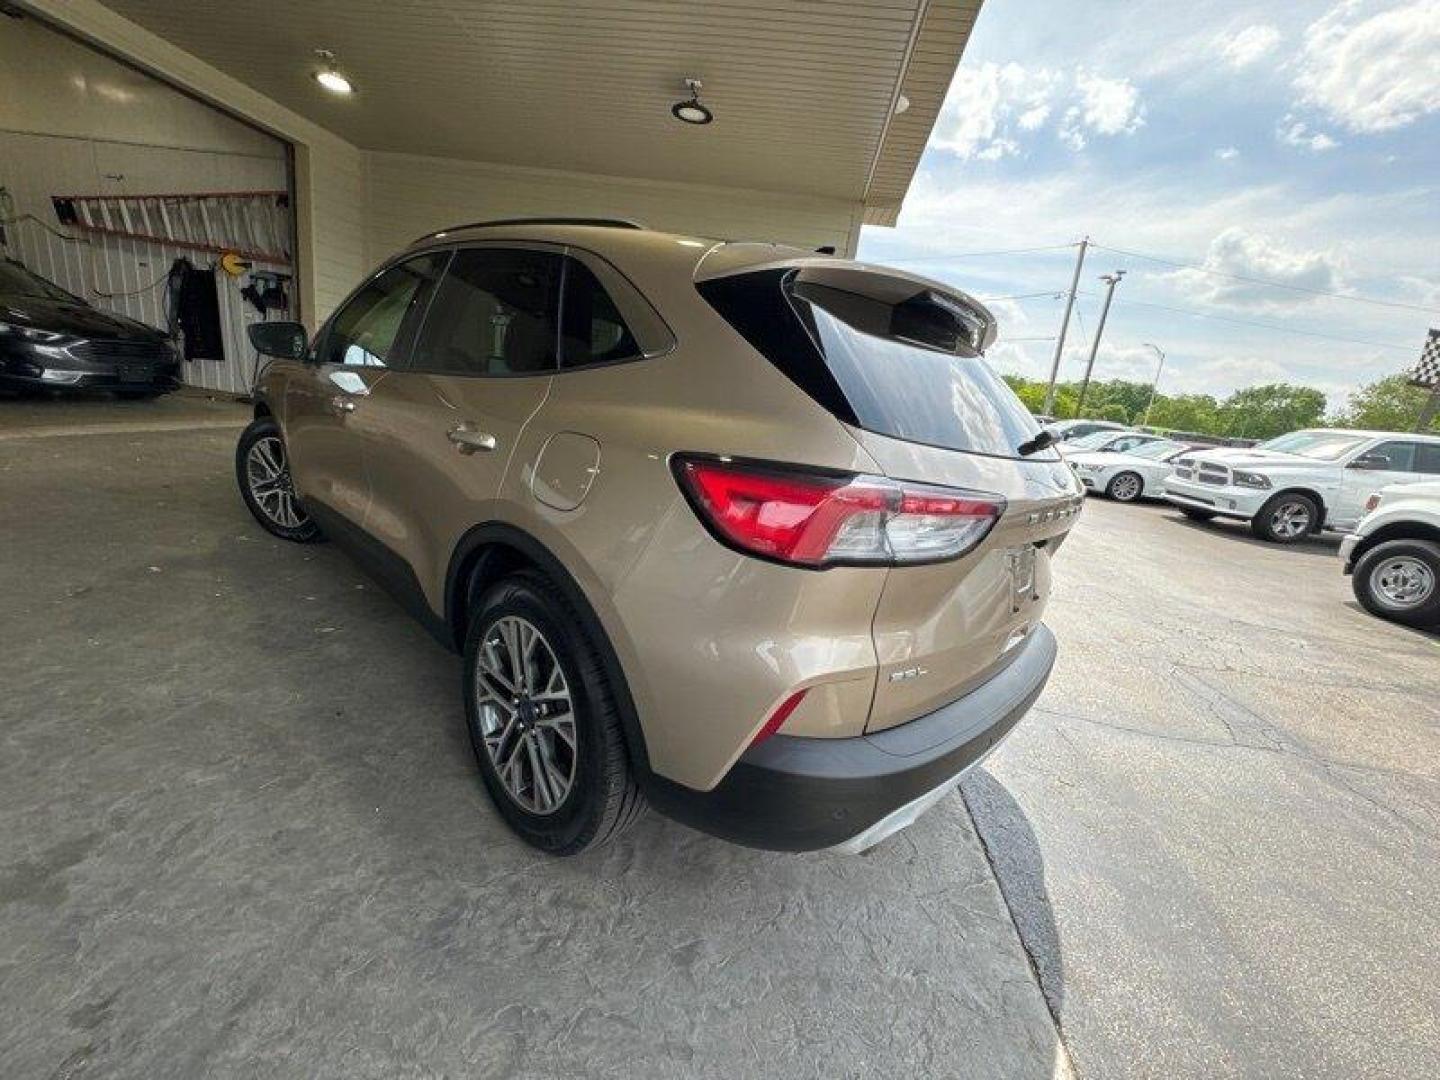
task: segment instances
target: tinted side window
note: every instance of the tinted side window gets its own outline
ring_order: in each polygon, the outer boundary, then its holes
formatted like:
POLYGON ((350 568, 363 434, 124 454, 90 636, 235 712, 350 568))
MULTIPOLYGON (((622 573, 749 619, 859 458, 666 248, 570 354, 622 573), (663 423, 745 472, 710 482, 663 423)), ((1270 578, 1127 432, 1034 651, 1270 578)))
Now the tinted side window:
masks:
POLYGON ((385 271, 362 288, 331 320, 319 349, 320 362, 353 366, 385 367, 398 357, 396 347, 408 316, 418 316, 449 253, 434 253, 404 262, 385 271))
POLYGON ((589 268, 577 259, 566 258, 563 292, 560 367, 565 368, 620 361, 639 357, 641 350, 611 298, 589 268))
POLYGON ((1440 475, 1440 444, 1417 444, 1414 470, 1418 473, 1433 475, 1440 475))
POLYGON ((1415 454, 1416 444, 1408 442, 1389 442, 1381 444, 1366 452, 1366 456, 1372 456, 1386 459, 1389 463, 1387 467, 1389 471, 1413 471, 1415 454))
POLYGON ((414 350, 413 369, 438 374, 492 376, 547 373, 556 369, 556 309, 561 256, 530 250, 472 249, 457 251, 429 307, 414 350))

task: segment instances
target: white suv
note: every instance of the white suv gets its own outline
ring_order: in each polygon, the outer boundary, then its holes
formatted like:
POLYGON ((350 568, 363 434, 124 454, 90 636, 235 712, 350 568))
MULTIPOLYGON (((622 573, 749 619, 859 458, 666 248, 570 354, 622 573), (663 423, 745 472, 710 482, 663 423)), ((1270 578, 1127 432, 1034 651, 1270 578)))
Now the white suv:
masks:
POLYGON ((1367 498, 1385 486, 1440 479, 1440 436, 1331 429, 1297 431, 1247 449, 1216 449, 1183 456, 1165 483, 1164 496, 1190 518, 1206 520, 1221 516, 1248 520, 1256 536, 1277 543, 1292 543, 1324 528, 1344 530, 1353 528, 1364 514, 1367 498))

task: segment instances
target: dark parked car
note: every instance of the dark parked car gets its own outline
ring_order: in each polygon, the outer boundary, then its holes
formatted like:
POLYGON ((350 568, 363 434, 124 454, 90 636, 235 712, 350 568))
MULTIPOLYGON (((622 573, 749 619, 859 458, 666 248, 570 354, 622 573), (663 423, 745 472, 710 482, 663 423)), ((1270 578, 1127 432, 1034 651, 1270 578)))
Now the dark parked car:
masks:
POLYGON ((175 389, 180 383, 177 352, 165 333, 128 318, 101 311, 36 274, 12 259, 0 259, 0 389, 109 389, 124 397, 152 397, 175 389))

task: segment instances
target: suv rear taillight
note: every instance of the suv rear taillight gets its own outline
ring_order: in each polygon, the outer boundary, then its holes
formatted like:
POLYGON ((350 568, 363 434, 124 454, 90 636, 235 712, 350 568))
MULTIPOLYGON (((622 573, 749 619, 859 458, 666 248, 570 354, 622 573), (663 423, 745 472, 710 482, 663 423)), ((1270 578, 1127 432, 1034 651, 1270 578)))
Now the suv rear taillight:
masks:
POLYGON ((780 465, 678 454, 671 463, 678 481, 702 521, 721 542, 746 553, 789 564, 817 568, 841 564, 884 565, 923 563, 957 558, 977 546, 1004 511, 1005 499, 996 495, 894 481, 881 477, 844 474, 780 465))

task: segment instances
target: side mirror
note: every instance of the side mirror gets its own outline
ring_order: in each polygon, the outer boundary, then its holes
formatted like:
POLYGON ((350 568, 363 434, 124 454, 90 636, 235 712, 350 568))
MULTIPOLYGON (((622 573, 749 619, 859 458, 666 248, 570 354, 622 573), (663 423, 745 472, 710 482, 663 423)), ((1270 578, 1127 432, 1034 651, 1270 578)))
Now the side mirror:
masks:
POLYGON ((306 331, 300 323, 276 321, 251 323, 246 329, 251 343, 261 354, 281 359, 301 360, 306 356, 309 343, 306 331))
POLYGON ((1352 469, 1367 470, 1383 470, 1391 468, 1391 462, 1387 457, 1377 454, 1364 454, 1354 459, 1348 467, 1352 469))

